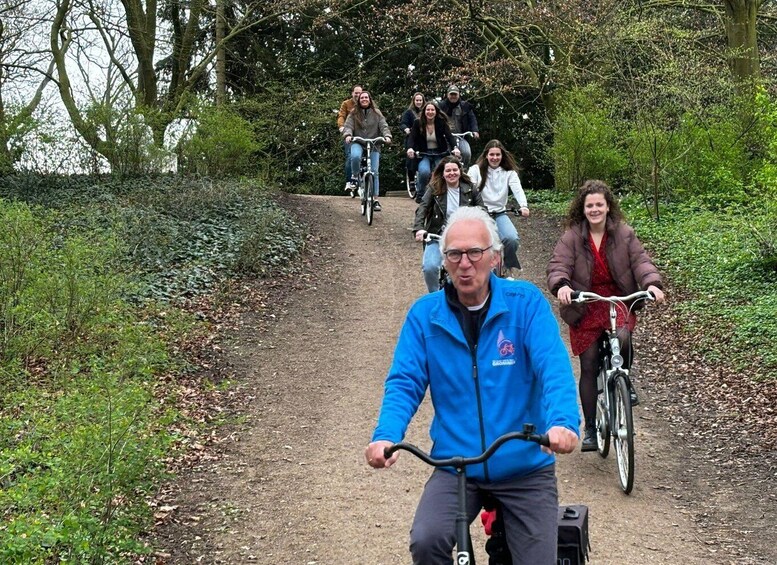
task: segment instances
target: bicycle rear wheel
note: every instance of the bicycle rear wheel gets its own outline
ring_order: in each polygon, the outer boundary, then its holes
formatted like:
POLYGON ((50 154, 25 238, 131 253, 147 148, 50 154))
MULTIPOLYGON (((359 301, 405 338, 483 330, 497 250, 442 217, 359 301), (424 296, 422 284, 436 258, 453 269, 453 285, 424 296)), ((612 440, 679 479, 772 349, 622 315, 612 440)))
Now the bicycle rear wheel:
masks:
POLYGON ((634 434, 632 408, 626 374, 619 373, 614 380, 615 385, 614 404, 616 428, 614 438, 620 485, 625 494, 629 494, 633 489, 635 469, 634 452, 634 434))
POLYGON ((609 413, 607 406, 607 400, 605 396, 605 392, 600 392, 597 398, 596 414, 597 451, 602 458, 608 457, 610 446, 610 436, 609 413))
POLYGON ((366 175, 364 181, 364 188, 366 203, 366 217, 368 225, 372 226, 374 209, 373 210, 374 202, 374 197, 373 193, 374 183, 374 178, 370 175, 366 175))

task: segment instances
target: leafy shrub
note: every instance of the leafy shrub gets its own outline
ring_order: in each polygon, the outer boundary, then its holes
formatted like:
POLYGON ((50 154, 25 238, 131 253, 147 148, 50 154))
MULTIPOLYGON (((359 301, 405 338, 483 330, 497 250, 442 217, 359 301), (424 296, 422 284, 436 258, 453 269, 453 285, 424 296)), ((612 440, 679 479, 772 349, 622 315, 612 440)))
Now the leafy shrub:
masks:
POLYGON ((693 202, 709 209, 721 210, 733 205, 746 203, 750 197, 748 193, 749 171, 750 163, 742 137, 741 125, 737 116, 731 116, 728 110, 721 110, 715 115, 704 120, 689 115, 685 117, 678 131, 678 145, 683 149, 681 158, 676 160, 669 172, 668 182, 673 188, 675 199, 688 202, 693 202))
MULTIPOLYGON (((336 127, 336 115, 343 98, 340 88, 321 86, 316 87, 291 84, 284 84, 282 88, 271 84, 259 98, 243 100, 236 107, 236 111, 253 125, 259 147, 257 162, 263 167, 260 173, 261 178, 279 183, 283 191, 342 194, 344 156, 340 137, 336 127)), ((387 164, 385 169, 389 170, 392 166, 387 164)))
POLYGON ((106 269, 116 251, 111 241, 96 237, 89 243, 77 237, 70 237, 59 240, 44 220, 36 218, 26 206, 19 204, 7 204, 0 201, 0 309, 0 317, 3 321, 3 330, 0 336, 0 358, 7 360, 17 358, 24 360, 37 355, 47 355, 64 340, 78 338, 92 325, 100 320, 104 306, 117 298, 120 280, 106 269))
POLYGON ((189 137, 185 137, 179 142, 180 171, 207 175, 221 175, 234 176, 248 172, 251 168, 254 155, 259 148, 250 124, 231 108, 224 106, 207 106, 200 109, 197 116, 195 132, 189 137))
POLYGON ((610 112, 614 105, 606 96, 600 87, 592 84, 571 91, 561 103, 558 117, 554 125, 554 143, 553 152, 556 165, 556 184, 558 188, 569 189, 579 187, 585 179, 598 178, 612 183, 621 177, 626 166, 626 158, 619 146, 615 121, 610 112))

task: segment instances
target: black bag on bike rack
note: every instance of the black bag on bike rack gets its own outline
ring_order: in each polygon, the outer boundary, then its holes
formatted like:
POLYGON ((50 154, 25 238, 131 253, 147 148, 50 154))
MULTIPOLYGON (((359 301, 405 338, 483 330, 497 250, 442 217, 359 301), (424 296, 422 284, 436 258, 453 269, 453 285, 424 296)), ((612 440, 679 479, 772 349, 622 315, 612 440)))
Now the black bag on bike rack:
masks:
POLYGON ((588 559, 588 553, 590 549, 590 544, 588 534, 588 508, 584 505, 561 505, 558 510, 558 542, 557 565, 583 565, 588 559))

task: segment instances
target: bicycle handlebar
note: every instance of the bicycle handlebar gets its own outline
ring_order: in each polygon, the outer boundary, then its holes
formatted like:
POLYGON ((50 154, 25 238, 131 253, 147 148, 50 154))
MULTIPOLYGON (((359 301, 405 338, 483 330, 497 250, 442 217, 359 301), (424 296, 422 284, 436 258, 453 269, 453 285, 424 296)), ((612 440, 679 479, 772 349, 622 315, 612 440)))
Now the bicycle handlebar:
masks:
POLYGON ((511 207, 504 210, 504 213, 508 213, 514 215, 518 217, 522 217, 524 214, 522 209, 520 208, 516 208, 515 206, 511 206, 511 207))
POLYGON ((465 131, 467 132, 457 133, 453 133, 452 135, 459 138, 470 137, 474 137, 474 136, 476 132, 470 131, 465 131))
POLYGON ((440 240, 441 240, 441 235, 432 233, 426 232, 424 236, 423 240, 425 243, 429 243, 433 241, 440 240))
POLYGON ((534 424, 524 424, 523 432, 510 432, 499 437, 480 455, 473 457, 454 457, 446 459, 435 459, 414 445, 407 443, 396 443, 384 449, 384 456, 387 460, 398 450, 408 451, 429 465, 436 467, 453 467, 459 469, 470 465, 482 463, 491 457, 496 450, 504 443, 513 439, 520 439, 534 442, 547 447, 549 446, 549 439, 547 434, 536 434, 534 424))
POLYGON ((417 159, 419 160, 425 157, 443 157, 451 155, 451 151, 438 152, 422 151, 418 151, 414 150, 414 155, 413 159, 417 159))
POLYGON ((655 297, 651 292, 645 291, 638 291, 626 296, 602 296, 592 292, 584 291, 573 291, 571 295, 572 302, 580 303, 597 301, 616 302, 626 302, 632 300, 643 300, 654 301, 655 297))
POLYGON ((386 138, 382 136, 374 138, 368 139, 370 138, 364 138, 357 136, 351 136, 351 142, 360 142, 376 144, 377 143, 382 143, 386 142, 386 138))

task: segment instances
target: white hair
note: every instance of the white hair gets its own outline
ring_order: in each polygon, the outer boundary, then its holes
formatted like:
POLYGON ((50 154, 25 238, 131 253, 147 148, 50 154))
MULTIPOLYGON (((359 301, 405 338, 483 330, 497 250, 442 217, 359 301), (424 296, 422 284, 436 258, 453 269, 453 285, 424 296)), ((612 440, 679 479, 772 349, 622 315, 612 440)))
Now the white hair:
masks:
POLYGON ((447 248, 447 235, 449 230, 457 223, 461 221, 480 221, 486 227, 490 237, 490 244, 492 253, 499 254, 502 249, 502 244, 495 221, 488 213, 478 206, 461 206, 450 216, 442 233, 439 248, 444 260, 445 259, 444 252, 447 248))

